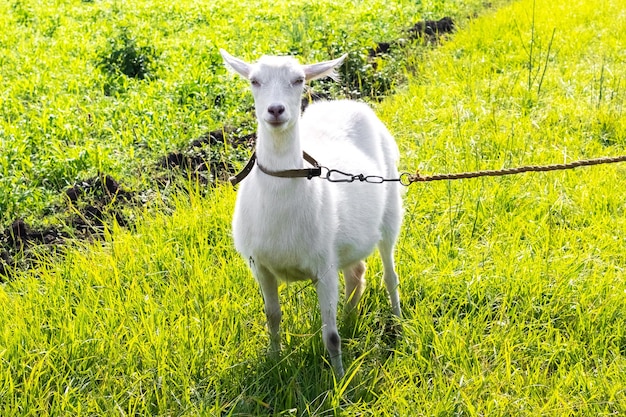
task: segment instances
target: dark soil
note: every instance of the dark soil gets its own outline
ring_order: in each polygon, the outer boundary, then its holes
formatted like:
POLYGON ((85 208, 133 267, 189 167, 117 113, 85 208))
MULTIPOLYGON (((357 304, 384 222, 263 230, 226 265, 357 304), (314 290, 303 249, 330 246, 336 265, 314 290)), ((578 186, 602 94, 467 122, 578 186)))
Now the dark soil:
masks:
POLYGON ((159 169, 171 170, 176 169, 183 173, 189 178, 190 174, 202 182, 209 183, 218 180, 226 181, 229 177, 235 173, 235 168, 229 161, 225 161, 220 154, 212 150, 218 145, 222 145, 227 141, 231 147, 245 146, 249 148, 253 147, 256 139, 256 134, 238 135, 231 129, 222 129, 209 132, 192 141, 185 150, 172 152, 160 159, 157 165, 159 169))
MULTIPOLYGON (((63 200, 67 204, 54 208, 60 219, 55 225, 36 228, 19 219, 14 220, 5 230, 0 230, 0 282, 10 279, 15 271, 31 268, 35 261, 35 250, 41 248, 50 251, 62 246, 69 239, 87 240, 100 238, 105 228, 114 222, 123 227, 131 227, 131 222, 124 213, 128 209, 142 204, 140 196, 144 190, 130 191, 111 176, 102 173, 91 178, 79 181, 64 191, 63 200)), ((162 185, 170 185, 172 177, 193 178, 203 183, 212 183, 217 180, 225 181, 235 173, 235 168, 217 152, 211 150, 227 142, 232 147, 252 147, 256 138, 255 134, 239 135, 231 129, 220 129, 205 134, 195 139, 183 150, 169 153, 160 159, 152 169, 156 183, 162 185)))
POLYGON ((34 228, 21 219, 14 220, 10 226, 0 233, 0 282, 10 278, 17 269, 26 269, 32 265, 35 258, 32 250, 45 245, 48 250, 52 250, 64 244, 67 239, 90 239, 101 235, 106 225, 114 221, 123 226, 129 225, 119 208, 124 204, 133 202, 133 193, 126 190, 112 177, 102 174, 80 182, 64 191, 67 208, 59 208, 58 212, 66 212, 66 218, 60 224, 38 228, 34 228))
POLYGON ((444 34, 448 34, 453 32, 455 28, 455 25, 451 17, 445 17, 439 20, 427 20, 418 22, 412 27, 408 31, 412 38, 418 38, 426 36, 433 38, 437 38, 444 34))
POLYGON ((442 35, 453 33, 455 29, 455 23, 451 17, 445 17, 439 20, 426 20, 417 22, 411 27, 406 30, 407 35, 405 39, 386 42, 380 42, 373 48, 369 50, 369 55, 372 57, 389 54, 393 48, 402 47, 407 41, 420 40, 431 43, 437 42, 442 35))
MULTIPOLYGON (((0 282, 10 279, 16 271, 27 269, 36 262, 35 252, 40 248, 51 251, 63 246, 68 239, 97 239, 101 237, 105 228, 114 222, 123 227, 132 227, 131 222, 124 213, 133 207, 143 204, 140 197, 144 190, 129 190, 111 176, 101 172, 92 178, 81 180, 64 191, 65 206, 55 208, 60 220, 54 225, 39 228, 35 228, 20 219, 16 219, 4 230, 0 230, 0 282)), ((186 148, 172 152, 162 157, 152 169, 156 183, 162 186, 171 184, 172 177, 178 176, 195 179, 205 184, 210 184, 216 181, 225 181, 236 172, 231 162, 214 149, 221 149, 226 141, 230 147, 253 148, 257 134, 239 134, 236 129, 223 128, 209 132, 191 141, 186 148)), ((441 35, 453 32, 455 26, 452 18, 446 17, 436 21, 427 20, 418 22, 406 30, 408 40, 423 39, 430 42, 438 40, 441 35)), ((372 57, 390 53, 393 48, 401 47, 406 43, 405 39, 379 43, 368 52, 372 57)), ((325 92, 316 92, 310 91, 301 104, 303 109, 311 102, 324 99, 333 99, 325 92)))

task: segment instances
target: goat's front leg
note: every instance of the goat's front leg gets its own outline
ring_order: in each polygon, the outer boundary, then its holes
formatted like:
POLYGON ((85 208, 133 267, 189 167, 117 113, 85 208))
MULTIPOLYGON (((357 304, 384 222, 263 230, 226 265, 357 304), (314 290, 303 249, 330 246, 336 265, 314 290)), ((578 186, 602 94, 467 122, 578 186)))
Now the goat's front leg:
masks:
POLYGON ((280 334, 279 328, 282 316, 278 292, 278 285, 276 277, 266 268, 260 265, 255 265, 254 270, 255 276, 260 286, 264 300, 264 305, 268 328, 270 336, 270 355, 275 356, 279 354, 281 349, 280 334))
POLYGON ((336 373, 339 378, 343 377, 344 373, 342 361, 341 344, 341 340, 337 328, 337 323, 338 283, 338 271, 333 269, 328 271, 323 276, 319 277, 316 283, 317 287, 317 292, 322 321, 322 335, 325 346, 329 354, 332 365, 336 373))

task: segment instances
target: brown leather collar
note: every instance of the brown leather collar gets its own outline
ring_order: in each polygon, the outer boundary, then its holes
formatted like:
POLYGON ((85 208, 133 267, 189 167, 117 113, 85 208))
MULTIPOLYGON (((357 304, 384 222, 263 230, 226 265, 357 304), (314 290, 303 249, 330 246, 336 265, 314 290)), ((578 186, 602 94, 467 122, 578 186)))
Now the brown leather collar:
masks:
MULTIPOLYGON (((303 159, 314 167, 310 168, 294 169, 276 171, 270 170, 257 163, 258 167, 264 174, 276 177, 285 178, 305 178, 310 179, 321 175, 321 167, 317 161, 307 153, 303 151, 303 159)), ((229 179, 232 185, 235 186, 240 182, 250 173, 254 166, 256 161, 256 152, 254 152, 245 167, 237 174, 229 179)))

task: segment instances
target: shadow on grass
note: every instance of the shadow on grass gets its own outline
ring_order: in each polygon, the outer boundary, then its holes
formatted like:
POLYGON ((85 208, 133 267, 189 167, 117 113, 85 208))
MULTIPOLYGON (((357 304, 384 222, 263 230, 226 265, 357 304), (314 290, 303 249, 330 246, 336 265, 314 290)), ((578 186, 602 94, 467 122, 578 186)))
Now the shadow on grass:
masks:
POLYGON ((319 332, 303 336, 291 336, 290 342, 284 345, 282 353, 279 358, 272 358, 263 351, 244 365, 232 368, 221 378, 223 386, 229 386, 228 405, 223 411, 227 415, 335 415, 349 407, 367 407, 384 394, 385 364, 392 356, 396 346, 401 337, 401 326, 395 317, 380 316, 380 322, 375 322, 376 331, 371 333, 371 318, 364 321, 355 316, 348 316, 342 325, 343 335, 345 378, 337 380, 329 363, 319 332))

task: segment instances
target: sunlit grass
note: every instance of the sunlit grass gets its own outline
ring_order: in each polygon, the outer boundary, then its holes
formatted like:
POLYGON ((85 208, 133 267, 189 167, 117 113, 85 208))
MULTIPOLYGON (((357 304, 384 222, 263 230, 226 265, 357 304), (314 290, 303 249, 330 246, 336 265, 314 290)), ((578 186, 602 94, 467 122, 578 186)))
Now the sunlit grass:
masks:
MULTIPOLYGON (((229 232, 235 192, 225 185, 209 190, 190 189, 140 211, 132 231, 112 226, 103 241, 70 245, 57 255, 43 255, 38 268, 23 272, 0 288, 0 415, 487 415, 617 415, 626 412, 626 316, 626 198, 622 191, 626 178, 626 167, 621 164, 561 172, 412 185, 405 194, 406 217, 397 252, 404 315, 402 337, 395 341, 388 333, 392 319, 376 255, 369 260, 368 287, 360 307, 361 317, 341 325, 348 377, 336 382, 325 357, 314 287, 305 283, 282 286, 284 355, 275 362, 264 355, 268 344, 261 297, 245 263, 234 251, 229 232)), ((446 172, 558 162, 624 153, 625 12, 618 1, 536 3, 526 0, 510 4, 472 21, 449 41, 420 53, 408 62, 409 82, 400 93, 375 106, 402 148, 401 169, 446 172)), ((144 118, 132 119, 121 109, 111 120, 111 138, 126 121, 144 130, 144 118)), ((137 96, 130 94, 121 105, 135 108, 137 96)), ((155 114, 163 127, 173 120, 155 114)), ((257 54, 239 43, 240 53, 257 54)))
POLYGON ((480 3, 449 0, 426 6, 412 1, 388 2, 377 0, 342 2, 327 0, 310 3, 299 1, 283 2, 280 8, 267 1, 239 1, 227 0, 196 2, 137 1, 128 6, 115 1, 54 1, 43 3, 30 0, 14 0, 0 5, 0 182, 0 228, 18 217, 37 223, 50 204, 59 202, 58 193, 77 181, 103 172, 120 179, 131 188, 151 187, 154 163, 168 152, 181 149, 194 139, 212 130, 227 127, 242 129, 247 133, 254 128, 250 97, 243 82, 234 83, 222 64, 218 49, 222 47, 251 61, 264 53, 295 54, 308 62, 351 51, 357 73, 353 77, 363 77, 364 88, 375 91, 383 83, 392 83, 395 64, 391 61, 370 80, 364 79, 368 64, 362 56, 379 41, 391 41, 405 36, 404 30, 425 16, 451 14, 459 19, 481 8, 480 3), (146 59, 138 77, 126 76, 121 69, 119 51, 146 59))
MULTIPOLYGON (((412 336, 391 374, 394 382, 400 373, 409 382, 401 387, 391 381, 388 387, 403 399, 403 411, 419 409, 422 415, 603 415, 621 411, 624 394, 624 332, 621 325, 626 297, 624 278, 626 240, 623 193, 617 191, 626 178, 623 164, 568 172, 473 180, 463 182, 413 185, 406 197, 405 237, 399 248, 405 305, 413 313, 404 327, 412 336), (408 384, 412 394, 403 393, 408 384)), ((616 17, 624 14, 616 2, 606 2, 601 9, 588 2, 537 4, 533 15, 533 1, 518 2, 470 25, 449 43, 415 61, 416 76, 404 92, 390 99, 379 109, 395 129, 403 147, 403 167, 429 172, 452 172, 560 162, 599 156, 624 154, 626 141, 622 112, 626 100, 622 85, 626 71, 618 33, 609 30, 616 17), (536 61, 529 55, 532 42, 536 61)))

